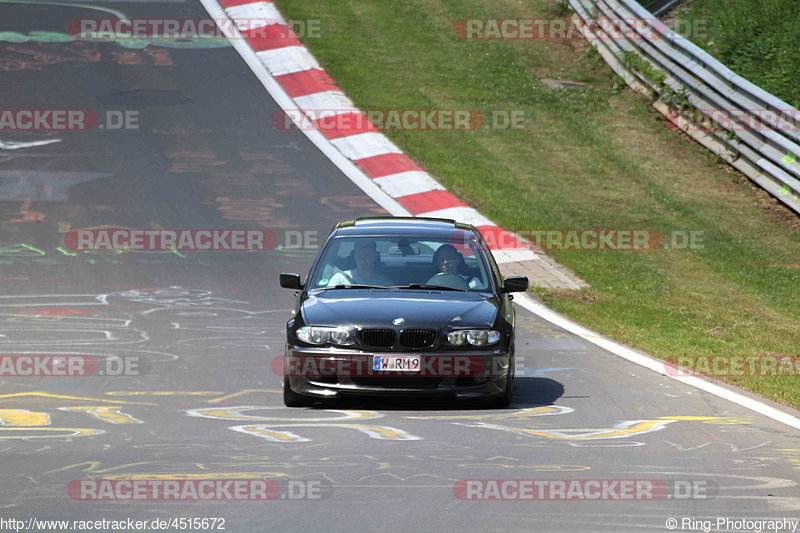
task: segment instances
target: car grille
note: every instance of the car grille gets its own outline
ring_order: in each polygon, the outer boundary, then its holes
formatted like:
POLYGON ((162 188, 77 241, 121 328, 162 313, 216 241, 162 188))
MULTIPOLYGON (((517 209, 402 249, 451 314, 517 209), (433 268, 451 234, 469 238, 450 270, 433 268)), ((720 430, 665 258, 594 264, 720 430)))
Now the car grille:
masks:
POLYGON ((407 329, 400 332, 400 345, 405 348, 414 348, 412 349, 428 348, 432 347, 436 341, 437 333, 435 330, 416 329, 407 329))
POLYGON ((391 348, 395 343, 395 332, 391 329, 364 329, 359 332, 361 342, 365 347, 374 348, 391 348))

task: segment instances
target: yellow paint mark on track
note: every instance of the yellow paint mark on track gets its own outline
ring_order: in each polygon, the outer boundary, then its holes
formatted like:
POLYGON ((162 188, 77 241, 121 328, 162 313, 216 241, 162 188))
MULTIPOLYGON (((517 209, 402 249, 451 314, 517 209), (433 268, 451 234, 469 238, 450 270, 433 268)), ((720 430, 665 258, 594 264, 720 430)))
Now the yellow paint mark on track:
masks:
POLYGON ((7 426, 48 426, 51 422, 48 413, 34 412, 23 409, 2 409, 0 412, 0 424, 7 426))
POLYGON ((148 464, 156 464, 161 461, 148 461, 125 464, 101 469, 99 467, 103 464, 99 461, 87 461, 85 462, 77 463, 56 469, 46 471, 45 474, 55 473, 71 469, 80 468, 89 465, 81 471, 88 473, 101 474, 115 470, 148 464))
POLYGON ((626 437, 643 434, 662 429, 674 420, 646 420, 642 421, 632 421, 624 422, 610 429, 567 429, 537 430, 496 425, 483 423, 469 424, 459 424, 470 427, 494 429, 511 432, 523 435, 560 440, 599 440, 626 437))
POLYGON ((248 394, 259 392, 276 393, 282 393, 282 390, 270 389, 244 389, 237 392, 233 393, 217 398, 211 400, 207 400, 208 403, 217 403, 248 394))
POLYGON ((398 481, 407 481, 412 479, 421 478, 450 481, 451 483, 458 481, 457 479, 438 475, 425 473, 421 474, 415 474, 408 476, 401 476, 391 473, 383 473, 379 474, 373 474, 361 477, 355 480, 357 483, 365 480, 377 478, 390 479, 394 479, 398 481))
POLYGON ((213 395, 223 394, 222 392, 216 391, 111 391, 104 394, 111 396, 190 396, 213 395))
POLYGON ((129 402, 114 400, 110 400, 98 398, 80 397, 54 394, 43 392, 26 392, 24 393, 16 393, 0 395, 0 401, 7 399, 18 398, 26 398, 30 397, 45 398, 72 400, 84 402, 90 401, 93 402, 100 402, 120 404, 139 405, 156 405, 151 403, 129 402))
POLYGON ((425 420, 496 420, 521 418, 550 415, 566 414, 574 411, 572 408, 561 406, 542 406, 538 407, 528 408, 509 413, 502 413, 504 412, 476 415, 445 415, 423 416, 408 416, 403 418, 425 420))
POLYGON ((43 427, 0 427, 0 440, 7 439, 59 438, 72 437, 80 437, 96 435, 104 433, 103 430, 80 428, 65 428, 43 427), (30 432, 43 433, 71 432, 69 434, 43 434, 41 435, 28 433, 30 432), (5 432, 15 432, 21 433, 17 435, 6 435, 5 432))
POLYGON ((361 489, 368 488, 390 488, 395 489, 399 488, 408 489, 412 489, 416 488, 421 489, 435 489, 439 490, 444 489, 452 489, 454 484, 450 483, 449 484, 437 485, 405 485, 407 484, 399 485, 362 485, 360 484, 356 485, 350 484, 337 484, 337 488, 357 488, 361 489))
POLYGON ((788 462, 793 465, 793 469, 800 470, 800 449, 779 449, 778 452, 785 457, 788 462))
POLYGON ((356 410, 326 410, 321 412, 339 413, 339 416, 331 417, 315 417, 311 418, 254 416, 240 413, 243 411, 251 411, 264 410, 285 412, 285 408, 270 406, 234 406, 230 407, 213 407, 190 410, 186 412, 191 416, 226 420, 259 421, 302 422, 328 422, 341 421, 364 420, 379 418, 383 415, 374 411, 356 410))
POLYGON ((298 435, 287 431, 280 431, 269 429, 263 426, 242 426, 234 429, 240 432, 260 437, 273 442, 310 442, 310 439, 298 435))
POLYGON ((687 421, 698 421, 706 423, 719 424, 750 424, 751 422, 743 419, 727 417, 692 416, 663 416, 658 419, 664 420, 687 421))
POLYGON ((567 471, 582 471, 589 470, 593 467, 584 465, 559 465, 515 464, 511 465, 507 464, 487 463, 461 463, 457 466, 465 468, 504 469, 523 469, 544 472, 567 471))
POLYGON ((288 474, 281 472, 229 472, 227 473, 198 473, 194 474, 184 473, 158 474, 154 473, 132 474, 123 474, 103 476, 103 479, 121 480, 197 480, 220 479, 241 479, 289 477, 288 474))
POLYGON ((294 423, 290 424, 278 424, 260 425, 240 426, 229 428, 236 431, 261 437, 271 441, 284 442, 307 442, 311 440, 287 431, 278 431, 271 428, 299 427, 320 428, 350 429, 356 430, 365 434, 371 438, 382 440, 421 440, 421 438, 399 429, 383 426, 372 426, 356 424, 332 423, 294 423))

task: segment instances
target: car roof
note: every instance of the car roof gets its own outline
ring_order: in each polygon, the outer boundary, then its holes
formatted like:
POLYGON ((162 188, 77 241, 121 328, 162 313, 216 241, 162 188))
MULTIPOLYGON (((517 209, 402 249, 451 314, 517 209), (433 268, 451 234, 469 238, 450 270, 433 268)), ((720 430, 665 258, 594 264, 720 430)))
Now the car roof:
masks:
POLYGON ((340 222, 333 230, 337 236, 399 236, 452 237, 455 231, 459 230, 459 237, 467 236, 461 231, 478 235, 473 225, 455 222, 455 220, 418 217, 363 217, 353 220, 340 222))

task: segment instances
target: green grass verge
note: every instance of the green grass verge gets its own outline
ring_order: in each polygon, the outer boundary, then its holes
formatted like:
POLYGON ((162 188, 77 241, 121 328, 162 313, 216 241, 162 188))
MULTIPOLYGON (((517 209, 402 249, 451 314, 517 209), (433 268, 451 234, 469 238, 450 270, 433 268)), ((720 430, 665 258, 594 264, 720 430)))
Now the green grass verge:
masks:
MULTIPOLYGON (((461 18, 524 18, 564 16, 558 4, 545 0, 392 0, 277 0, 277 5, 289 20, 321 20, 322 38, 307 38, 304 42, 361 109, 478 109, 488 116, 494 111, 522 111, 526 119, 525 129, 486 128, 473 131, 390 131, 386 134, 446 187, 500 225, 512 229, 646 228, 662 232, 701 231, 706 235, 703 249, 638 252, 552 251, 552 255, 592 285, 581 291, 535 290, 550 307, 606 335, 659 356, 797 354, 800 343, 800 232, 789 229, 790 218, 749 184, 748 180, 726 167, 698 145, 666 128, 660 116, 640 96, 618 89, 619 81, 591 48, 581 41, 520 41, 462 40, 455 35, 452 24, 461 18), (539 81, 545 77, 590 83, 589 90, 551 89, 539 81)), ((800 377, 740 377, 728 381, 785 404, 800 408, 800 377)))
POLYGON ((800 107, 800 85, 797 74, 800 63, 800 11, 797 0, 693 0, 687 13, 680 18, 677 29, 740 75, 795 107, 800 107))

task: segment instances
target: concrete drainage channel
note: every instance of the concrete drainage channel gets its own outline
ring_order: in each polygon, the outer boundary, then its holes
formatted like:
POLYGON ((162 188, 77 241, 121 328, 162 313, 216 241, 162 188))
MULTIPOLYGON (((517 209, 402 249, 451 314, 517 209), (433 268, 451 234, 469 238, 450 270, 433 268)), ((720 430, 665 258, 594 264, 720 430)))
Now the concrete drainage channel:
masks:
POLYGON ((565 267, 559 264, 553 259, 543 253, 538 253, 535 260, 500 263, 499 266, 504 276, 528 276, 532 286, 555 289, 568 289, 575 290, 590 286, 565 267))

